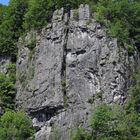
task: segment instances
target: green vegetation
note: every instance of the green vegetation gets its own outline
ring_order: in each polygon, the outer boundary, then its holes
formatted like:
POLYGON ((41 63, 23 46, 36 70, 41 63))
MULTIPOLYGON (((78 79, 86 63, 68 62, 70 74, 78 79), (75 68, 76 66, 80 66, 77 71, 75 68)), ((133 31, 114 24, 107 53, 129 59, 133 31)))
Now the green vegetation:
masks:
POLYGON ((101 91, 96 93, 96 98, 102 100, 103 96, 102 98, 103 94, 103 92, 101 91))
POLYGON ((66 88, 66 82, 67 81, 63 80, 61 82, 62 88, 63 98, 65 109, 67 106, 67 101, 66 88))
POLYGON ((92 118, 91 124, 92 132, 92 136, 94 140, 99 140, 97 139, 104 140, 104 139, 111 140, 122 140, 124 139, 123 134, 125 130, 124 120, 125 113, 123 109, 119 106, 114 106, 116 105, 111 106, 107 105, 102 105, 98 107, 95 110, 94 114, 92 118))
POLYGON ((139 140, 140 136, 140 70, 139 70, 134 77, 135 84, 131 90, 130 93, 131 97, 128 103, 123 107, 124 106, 114 105, 110 105, 102 104, 102 105, 95 108, 93 116, 92 116, 90 124, 91 128, 91 132, 85 132, 85 130, 79 129, 79 127, 77 131, 72 140, 139 140), (88 139, 87 138, 88 135, 88 139))
POLYGON ((128 48, 127 47, 128 51, 129 56, 133 55, 135 51, 134 46, 132 45, 129 45, 127 46, 128 48))
POLYGON ((9 76, 2 74, 0 74, 0 106, 4 109, 8 109, 6 108, 10 109, 14 109, 14 101, 15 95, 16 91, 15 93, 14 83, 10 78, 9 76))
POLYGON ((11 81, 14 83, 16 82, 16 64, 14 63, 10 63, 10 65, 9 63, 7 67, 8 73, 8 75, 11 81))
POLYGON ((79 15, 78 14, 78 10, 74 10, 73 15, 74 20, 78 21, 79 15))
POLYGON ((30 0, 29 3, 29 8, 27 12, 24 17, 25 19, 24 23, 23 24, 24 28, 27 30, 35 29, 39 29, 43 27, 41 26, 47 25, 47 23, 54 9, 53 10, 54 3, 52 1, 46 0, 40 0, 42 1, 34 0, 30 0))
POLYGON ((59 140, 60 138, 60 133, 58 127, 57 129, 55 125, 55 128, 53 125, 52 129, 53 133, 51 136, 51 140, 59 140))
MULTIPOLYGON (((128 51, 129 55, 133 55, 134 51, 133 45, 135 46, 140 50, 139 46, 140 44, 140 4, 139 0, 10 0, 9 6, 0 5, 0 55, 12 56, 12 62, 16 62, 17 52, 17 42, 20 36, 24 35, 28 32, 32 30, 40 30, 50 22, 54 10, 64 7, 64 11, 69 13, 69 10, 78 8, 81 3, 85 4, 89 4, 93 12, 96 12, 96 18, 98 22, 105 26, 107 31, 109 35, 113 37, 117 37, 119 41, 123 44, 128 44, 128 51)), ((122 106, 102 105, 96 108, 91 121, 91 128, 92 132, 87 132, 83 129, 79 128, 73 138, 73 140, 116 140, 138 140, 140 136, 140 80, 138 79, 140 72, 136 75, 136 82, 134 86, 131 91, 131 99, 123 110, 122 106)), ((23 113, 19 112, 15 113, 16 112, 7 111, 0 119, 0 139, 5 140, 9 140, 14 139, 19 140, 26 139, 32 136, 33 132, 30 119, 23 113)), ((15 104, 15 93, 16 95, 15 84, 16 80, 15 73, 16 73, 15 64, 8 64, 8 74, 0 74, 0 106, 4 111, 9 110, 14 110, 15 104)), ((36 45, 36 39, 34 36, 30 41, 27 47, 28 47, 30 51, 29 58, 30 62, 33 59, 34 49, 36 45)), ((20 83, 21 81, 24 88, 28 83, 28 77, 27 72, 23 72, 20 77, 20 83)), ((66 86, 65 80, 61 82, 64 101, 65 106, 67 105, 66 86)), ((102 93, 97 93, 97 96, 92 99, 89 99, 88 102, 93 103, 95 98, 102 99, 102 93)), ((35 71, 33 66, 31 66, 29 79, 33 77, 35 71)), ((78 14, 76 10, 73 17, 77 20, 78 18, 78 14)), ((87 21, 87 25, 93 21, 87 21)))
POLYGON ((64 7, 65 11, 67 11, 71 9, 72 8, 78 8, 78 7, 81 3, 85 3, 85 0, 60 0, 62 1, 58 0, 40 0, 42 1, 34 0, 30 0, 29 3, 29 7, 27 13, 25 15, 25 22, 23 24, 24 28, 28 30, 33 29, 40 29, 44 26, 48 24, 47 23, 51 20, 52 15, 54 11, 54 10, 59 9, 63 7, 64 7))
POLYGON ((9 5, 6 9, 5 14, 4 12, 2 23, 0 25, 0 52, 1 56, 3 54, 10 55, 15 58, 16 56, 17 50, 16 43, 19 37, 23 31, 22 22, 23 24, 23 18, 27 8, 27 1, 29 0, 11 0, 9 5))
POLYGON ((26 116, 26 114, 22 112, 15 112, 11 110, 15 110, 15 96, 16 92, 15 87, 16 78, 15 76, 16 70, 16 66, 14 63, 10 63, 7 67, 8 72, 6 73, 8 74, 0 74, 0 106, 4 113, 1 117, 0 115, 0 139, 3 140, 9 140, 13 139, 18 140, 24 140, 28 138, 33 139, 34 130, 32 126, 32 122, 30 118, 26 116), (30 138, 31 137, 33 138, 30 138))
POLYGON ((140 69, 139 69, 136 74, 135 73, 133 80, 134 78, 134 83, 135 83, 130 92, 131 97, 130 101, 129 101, 127 106, 126 107, 126 111, 127 115, 126 119, 128 123, 129 121, 128 129, 128 133, 129 131, 128 135, 130 138, 131 139, 136 139, 136 140, 140 138, 140 69))
POLYGON ((73 137, 72 140, 92 140, 91 137, 91 135, 87 133, 84 129, 80 128, 79 127, 76 131, 76 132, 73 137))
MULTIPOLYGON (((30 30, 38 30, 47 25, 48 22, 50 22, 52 15, 54 10, 59 9, 64 6, 64 10, 67 12, 71 9, 79 8, 78 7, 81 3, 86 4, 86 3, 90 5, 93 12, 96 12, 96 17, 99 22, 106 26, 108 32, 111 36, 116 37, 122 42, 124 42, 128 44, 133 44, 137 46, 138 47, 140 43, 140 26, 139 28, 140 20, 140 2, 137 0, 60 0, 40 0, 42 1, 34 0, 11 0, 9 6, 6 7, 2 5, 0 5, 0 54, 4 54, 14 56, 12 57, 16 58, 17 50, 16 43, 21 35, 30 30)), ((75 13, 74 16, 77 20, 77 13, 75 13)))
POLYGON ((4 17, 6 6, 5 6, 1 4, 0 5, 0 25, 2 22, 4 17))
POLYGON ((109 33, 113 36, 119 38, 120 41, 123 42, 131 43, 133 40, 137 46, 140 42, 140 26, 139 28, 140 20, 140 2, 137 0, 99 0, 97 4, 94 8, 97 14, 97 18, 99 22, 105 25, 108 29, 108 33, 109 33))
POLYGON ((14 106, 15 101, 14 100, 16 92, 15 88, 16 76, 16 65, 14 63, 10 63, 7 67, 8 73, 7 71, 7 75, 5 74, 0 73, 0 107, 3 107, 1 108, 5 110, 8 109, 14 109, 15 104, 14 106))
POLYGON ((30 138, 30 140, 31 140, 30 136, 31 138, 32 136, 32 140, 33 140, 34 129, 32 127, 32 122, 30 118, 26 116, 26 114, 22 112, 17 112, 7 111, 0 119, 0 139, 3 140, 24 140, 30 138))

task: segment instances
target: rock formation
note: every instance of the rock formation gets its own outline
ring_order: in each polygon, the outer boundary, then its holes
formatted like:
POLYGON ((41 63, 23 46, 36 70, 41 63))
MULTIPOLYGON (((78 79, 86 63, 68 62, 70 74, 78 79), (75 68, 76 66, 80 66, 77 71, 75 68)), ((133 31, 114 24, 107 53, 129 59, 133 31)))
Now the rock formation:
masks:
POLYGON ((79 126, 86 128, 88 128, 88 123, 93 110, 94 110, 94 106, 103 102, 111 104, 114 103, 122 104, 126 101, 127 93, 130 83, 130 76, 138 62, 138 56, 136 52, 131 56, 128 55, 127 46, 123 46, 118 43, 117 39, 109 37, 106 33, 104 27, 97 23, 93 14, 91 14, 88 5, 80 5, 79 9, 66 12, 63 8, 54 12, 51 23, 49 23, 47 27, 38 32, 32 31, 24 38, 20 38, 18 45, 19 47, 17 66, 17 94, 16 98, 17 106, 27 111, 29 115, 33 118, 33 124, 37 131, 35 135, 36 140, 52 140, 56 138, 58 140, 71 140, 72 131, 79 126))

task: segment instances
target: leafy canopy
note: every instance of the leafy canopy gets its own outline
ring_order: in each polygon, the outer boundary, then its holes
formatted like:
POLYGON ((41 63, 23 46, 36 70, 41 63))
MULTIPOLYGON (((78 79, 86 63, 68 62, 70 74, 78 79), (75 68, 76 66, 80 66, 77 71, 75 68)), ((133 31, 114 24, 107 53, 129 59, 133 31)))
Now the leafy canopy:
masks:
POLYGON ((14 101, 15 95, 16 91, 15 93, 14 83, 10 78, 9 76, 2 74, 0 74, 0 106, 4 109, 8 108, 9 109, 14 109, 14 101))
POLYGON ((64 6, 65 11, 69 11, 71 9, 79 8, 78 7, 81 3, 84 4, 86 3, 90 5, 93 10, 93 12, 96 12, 97 18, 98 21, 106 26, 109 34, 114 37, 117 37, 121 42, 130 44, 134 44, 138 47, 139 47, 140 41, 140 4, 139 0, 10 0, 10 3, 8 7, 3 7, 5 6, 0 5, 0 54, 4 54, 11 55, 15 57, 16 57, 17 52, 16 41, 17 43, 19 37, 24 33, 34 29, 35 30, 41 29, 42 27, 47 25, 48 22, 50 22, 54 10, 59 9, 64 6))
POLYGON ((24 140, 28 138, 33 136, 34 132, 34 130, 32 126, 32 122, 30 118, 28 116, 27 117, 25 113, 21 112, 17 112, 7 111, 0 119, 0 139, 3 140, 9 140, 13 139, 18 140, 24 140))

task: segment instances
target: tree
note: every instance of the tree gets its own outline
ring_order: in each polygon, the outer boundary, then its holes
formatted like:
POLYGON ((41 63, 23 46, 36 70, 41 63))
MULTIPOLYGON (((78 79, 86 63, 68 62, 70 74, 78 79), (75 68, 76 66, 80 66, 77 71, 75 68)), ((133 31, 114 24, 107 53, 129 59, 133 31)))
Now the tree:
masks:
POLYGON ((15 102, 14 103, 15 93, 16 93, 15 90, 14 84, 15 84, 10 78, 8 75, 0 74, 0 106, 4 109, 8 108, 9 109, 14 109, 14 104, 15 102))
POLYGON ((0 24, 1 24, 4 17, 5 16, 6 6, 5 6, 1 4, 0 5, 0 24))
POLYGON ((126 118, 128 126, 129 133, 128 134, 129 138, 133 139, 137 139, 136 140, 140 138, 140 70, 139 67, 136 73, 133 78, 134 82, 134 85, 130 91, 130 99, 127 105, 126 106, 126 118))
POLYGON ((114 37, 117 37, 121 42, 130 43, 133 39, 136 45, 138 46, 140 42, 140 35, 139 37, 140 31, 140 26, 139 28, 140 20, 140 5, 139 1, 135 0, 99 0, 96 6, 93 7, 95 8, 97 13, 97 17, 98 21, 102 23, 109 29, 109 33, 114 37))
POLYGON ((28 30, 35 29, 40 29, 44 26, 46 26, 48 22, 49 22, 52 17, 52 15, 54 11, 54 10, 59 9, 63 7, 66 10, 64 11, 68 11, 73 8, 78 8, 78 6, 82 3, 84 3, 88 0, 39 0, 41 1, 35 0, 30 0, 29 3, 29 7, 27 13, 25 15, 25 22, 23 24, 24 28, 28 30))
POLYGON ((94 140, 98 140, 98 139, 102 140, 106 139, 107 140, 123 140, 124 136, 123 138, 125 128, 124 121, 125 112, 124 111, 120 106, 116 105, 105 105, 105 104, 96 108, 93 115, 91 122, 92 132, 92 136, 94 140))
POLYGON ((54 9, 54 4, 56 4, 51 1, 53 0, 40 0, 42 1, 34 0, 30 0, 29 3, 29 7, 27 12, 24 17, 25 18, 25 22, 23 24, 24 28, 27 30, 42 28, 42 26, 47 25, 48 19, 49 21, 50 16, 52 13, 54 9))
POLYGON ((24 19, 23 18, 27 8, 28 0, 11 0, 8 7, 6 8, 6 12, 4 13, 4 17, 0 26, 0 54, 3 55, 9 55, 15 57, 16 57, 17 51, 16 43, 19 37, 23 31, 23 29, 22 24, 24 19))
POLYGON ((7 111, 0 119, 0 139, 3 140, 26 140, 31 137, 33 137, 34 131, 34 130, 32 126, 32 122, 31 120, 25 113, 21 112, 17 112, 7 111))

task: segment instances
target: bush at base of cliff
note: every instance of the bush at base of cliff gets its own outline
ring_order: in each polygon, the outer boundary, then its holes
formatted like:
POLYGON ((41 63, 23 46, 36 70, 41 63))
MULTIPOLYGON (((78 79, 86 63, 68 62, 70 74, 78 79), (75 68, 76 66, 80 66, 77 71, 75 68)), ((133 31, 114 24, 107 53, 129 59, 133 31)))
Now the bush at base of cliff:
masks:
POLYGON ((82 128, 78 128, 76 131, 76 132, 73 137, 72 140, 91 140, 91 135, 88 133, 83 129, 82 128))
POLYGON ((133 77, 134 83, 133 81, 134 85, 131 89, 130 92, 130 97, 131 97, 126 107, 126 115, 127 113, 126 119, 128 123, 129 136, 128 134, 128 136, 130 139, 139 140, 140 136, 140 67, 139 67, 136 73, 133 77))
POLYGON ((122 140, 125 138, 123 137, 125 130, 125 125, 124 120, 125 112, 122 108, 121 106, 115 105, 109 105, 103 104, 95 109, 94 113, 91 120, 92 136, 93 139, 96 140, 100 139, 101 140, 122 140))
POLYGON ((77 130, 75 136, 74 134, 73 140, 139 140, 140 134, 140 114, 139 114, 134 111, 130 111, 128 114, 127 111, 123 109, 123 107, 116 105, 102 105, 98 107, 95 110, 91 120, 91 127, 92 131, 91 133, 85 133, 84 129, 79 129, 77 130), (86 137, 87 134, 91 137, 86 137))
MULTIPOLYGON (((3 140, 26 140, 30 138, 30 139, 31 140, 31 138, 32 136, 33 138, 34 130, 32 126, 32 122, 31 119, 22 112, 17 112, 7 111, 0 119, 0 139, 3 140)), ((32 138, 32 139, 32 140, 34 139, 32 138)))
MULTIPOLYGON (((130 98, 128 103, 123 107, 124 106, 112 105, 108 105, 104 104, 96 108, 92 117, 91 122, 90 121, 92 131, 90 140, 139 140, 140 138, 140 70, 138 70, 134 76, 133 80, 133 84, 134 84, 130 91, 130 98)), ((86 140, 82 132, 77 131, 75 137, 76 135, 76 138, 72 140, 86 140)))

